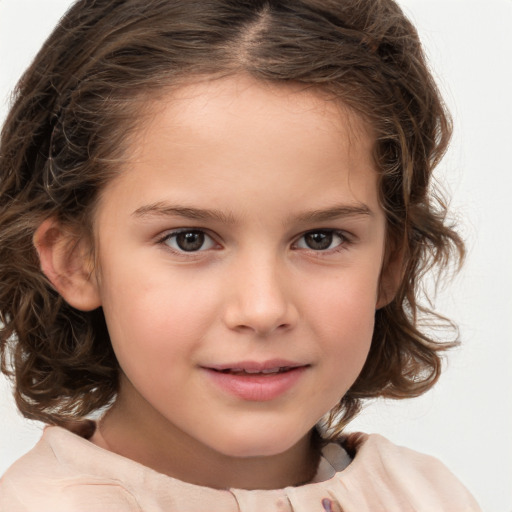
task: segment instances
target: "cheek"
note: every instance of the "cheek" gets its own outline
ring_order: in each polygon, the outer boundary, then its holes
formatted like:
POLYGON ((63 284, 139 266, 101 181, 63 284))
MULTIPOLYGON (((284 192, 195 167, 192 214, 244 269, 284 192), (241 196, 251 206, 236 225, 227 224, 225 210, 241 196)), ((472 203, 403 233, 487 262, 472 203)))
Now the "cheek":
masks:
MULTIPOLYGON (((318 346, 322 353, 321 359, 332 382, 336 382, 335 388, 344 393, 352 384, 359 374, 367 358, 373 336, 375 316, 376 294, 378 277, 374 276, 370 278, 363 276, 359 278, 352 273, 349 277, 340 277, 317 288, 311 298, 308 310, 309 323, 315 331, 314 336, 321 341, 318 346)), ((329 382, 325 382, 325 391, 329 390, 329 382)))
POLYGON ((308 291, 307 295, 308 305, 305 309, 312 319, 317 318, 319 327, 343 335, 350 333, 372 333, 377 300, 379 276, 377 268, 370 267, 366 269, 348 268, 343 269, 335 275, 331 274, 310 281, 307 287, 308 291))
POLYGON ((339 372, 353 381, 359 374, 366 360, 371 344, 374 329, 375 309, 370 307, 365 307, 365 304, 359 304, 355 301, 348 304, 344 301, 332 304, 331 314, 332 322, 326 320, 322 326, 324 340, 326 340, 324 347, 329 356, 326 360, 329 365, 332 360, 335 372, 339 372))
POLYGON ((175 365, 179 355, 191 352, 201 341, 203 333, 212 322, 216 312, 215 287, 204 283, 199 287, 186 278, 166 271, 155 271, 155 267, 147 267, 145 271, 138 269, 123 269, 119 266, 111 266, 111 272, 104 277, 102 287, 104 291, 102 295, 103 306, 111 341, 121 366, 133 364, 133 368, 147 364, 169 367, 171 363, 175 365))

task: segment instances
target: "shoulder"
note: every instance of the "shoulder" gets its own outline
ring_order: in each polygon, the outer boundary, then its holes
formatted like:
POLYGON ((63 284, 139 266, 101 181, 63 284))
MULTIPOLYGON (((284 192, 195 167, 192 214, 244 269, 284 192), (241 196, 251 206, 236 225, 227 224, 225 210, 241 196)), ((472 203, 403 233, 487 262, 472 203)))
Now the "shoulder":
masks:
POLYGON ((371 510, 405 510, 446 512, 471 511, 480 511, 479 507, 472 495, 447 467, 436 458, 395 444, 380 435, 353 434, 346 437, 342 442, 348 452, 354 454, 353 462, 339 475, 352 497, 359 496, 372 502, 371 510))
POLYGON ((94 459, 98 465, 102 465, 102 451, 84 439, 60 427, 46 427, 42 437, 35 447, 11 466, 0 480, 0 512, 76 512, 96 510, 131 512, 140 510, 136 502, 117 481, 104 478, 83 470, 81 462, 84 458, 94 459))

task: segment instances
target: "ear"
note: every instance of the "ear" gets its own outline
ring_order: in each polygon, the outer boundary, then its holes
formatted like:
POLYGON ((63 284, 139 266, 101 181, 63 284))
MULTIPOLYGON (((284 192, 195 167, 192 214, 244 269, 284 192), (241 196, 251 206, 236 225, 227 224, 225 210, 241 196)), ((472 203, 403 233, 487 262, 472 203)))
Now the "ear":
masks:
POLYGON ((90 311, 98 308, 101 304, 96 277, 94 271, 94 265, 90 243, 83 238, 78 237, 54 219, 50 218, 44 221, 35 232, 33 242, 39 256, 41 269, 57 291, 71 306, 83 311, 90 311))
POLYGON ((386 250, 386 252, 382 268, 380 278, 378 295, 376 305, 376 309, 379 309, 391 303, 395 297, 402 282, 404 275, 404 254, 403 250, 386 250))

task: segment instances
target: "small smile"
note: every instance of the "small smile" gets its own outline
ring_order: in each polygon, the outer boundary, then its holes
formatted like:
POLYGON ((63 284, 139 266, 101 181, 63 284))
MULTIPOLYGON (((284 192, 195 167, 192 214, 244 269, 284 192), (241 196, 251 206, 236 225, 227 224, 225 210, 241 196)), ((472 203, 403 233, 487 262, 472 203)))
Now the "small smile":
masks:
POLYGON ((265 361, 239 361, 222 364, 205 365, 204 368, 221 372, 234 372, 232 373, 242 372, 250 374, 259 373, 277 373, 301 367, 309 366, 309 364, 282 359, 272 359, 265 361))
POLYGON ((262 370, 258 370, 243 368, 229 368, 222 370, 217 370, 213 369, 214 371, 218 371, 222 373, 236 374, 255 375, 269 375, 286 372, 295 369, 299 367, 286 366, 281 367, 271 368, 262 370))
POLYGON ((221 391, 246 401, 257 401, 261 402, 273 400, 283 395, 292 388, 299 383, 306 371, 311 366, 307 364, 302 364, 286 361, 268 361, 263 363, 249 362, 240 362, 232 364, 218 365, 203 367, 209 378, 221 391))

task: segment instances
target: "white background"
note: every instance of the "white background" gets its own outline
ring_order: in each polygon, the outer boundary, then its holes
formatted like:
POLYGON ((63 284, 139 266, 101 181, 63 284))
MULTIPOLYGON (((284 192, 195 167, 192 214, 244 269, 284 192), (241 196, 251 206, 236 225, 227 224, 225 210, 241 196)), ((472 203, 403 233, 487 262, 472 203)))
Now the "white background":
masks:
MULTIPOLYGON (((487 512, 512 512, 512 506, 512 337, 508 325, 512 317, 512 128, 512 0, 400 0, 401 5, 417 25, 432 64, 455 120, 455 134, 452 146, 439 171, 440 179, 448 184, 452 195, 452 207, 459 219, 459 225, 468 242, 469 254, 464 270, 450 287, 438 296, 438 309, 456 320, 461 328, 463 346, 451 353, 445 373, 438 385, 424 397, 408 401, 371 404, 353 424, 352 429, 382 433, 396 442, 440 457, 472 491, 487 512)), ((4 119, 10 90, 58 19, 70 4, 70 0, 0 0, 0 119, 4 119)), ((15 460, 32 446, 40 436, 41 427, 23 420, 14 407, 7 382, 0 376, 0 475, 15 460)))

